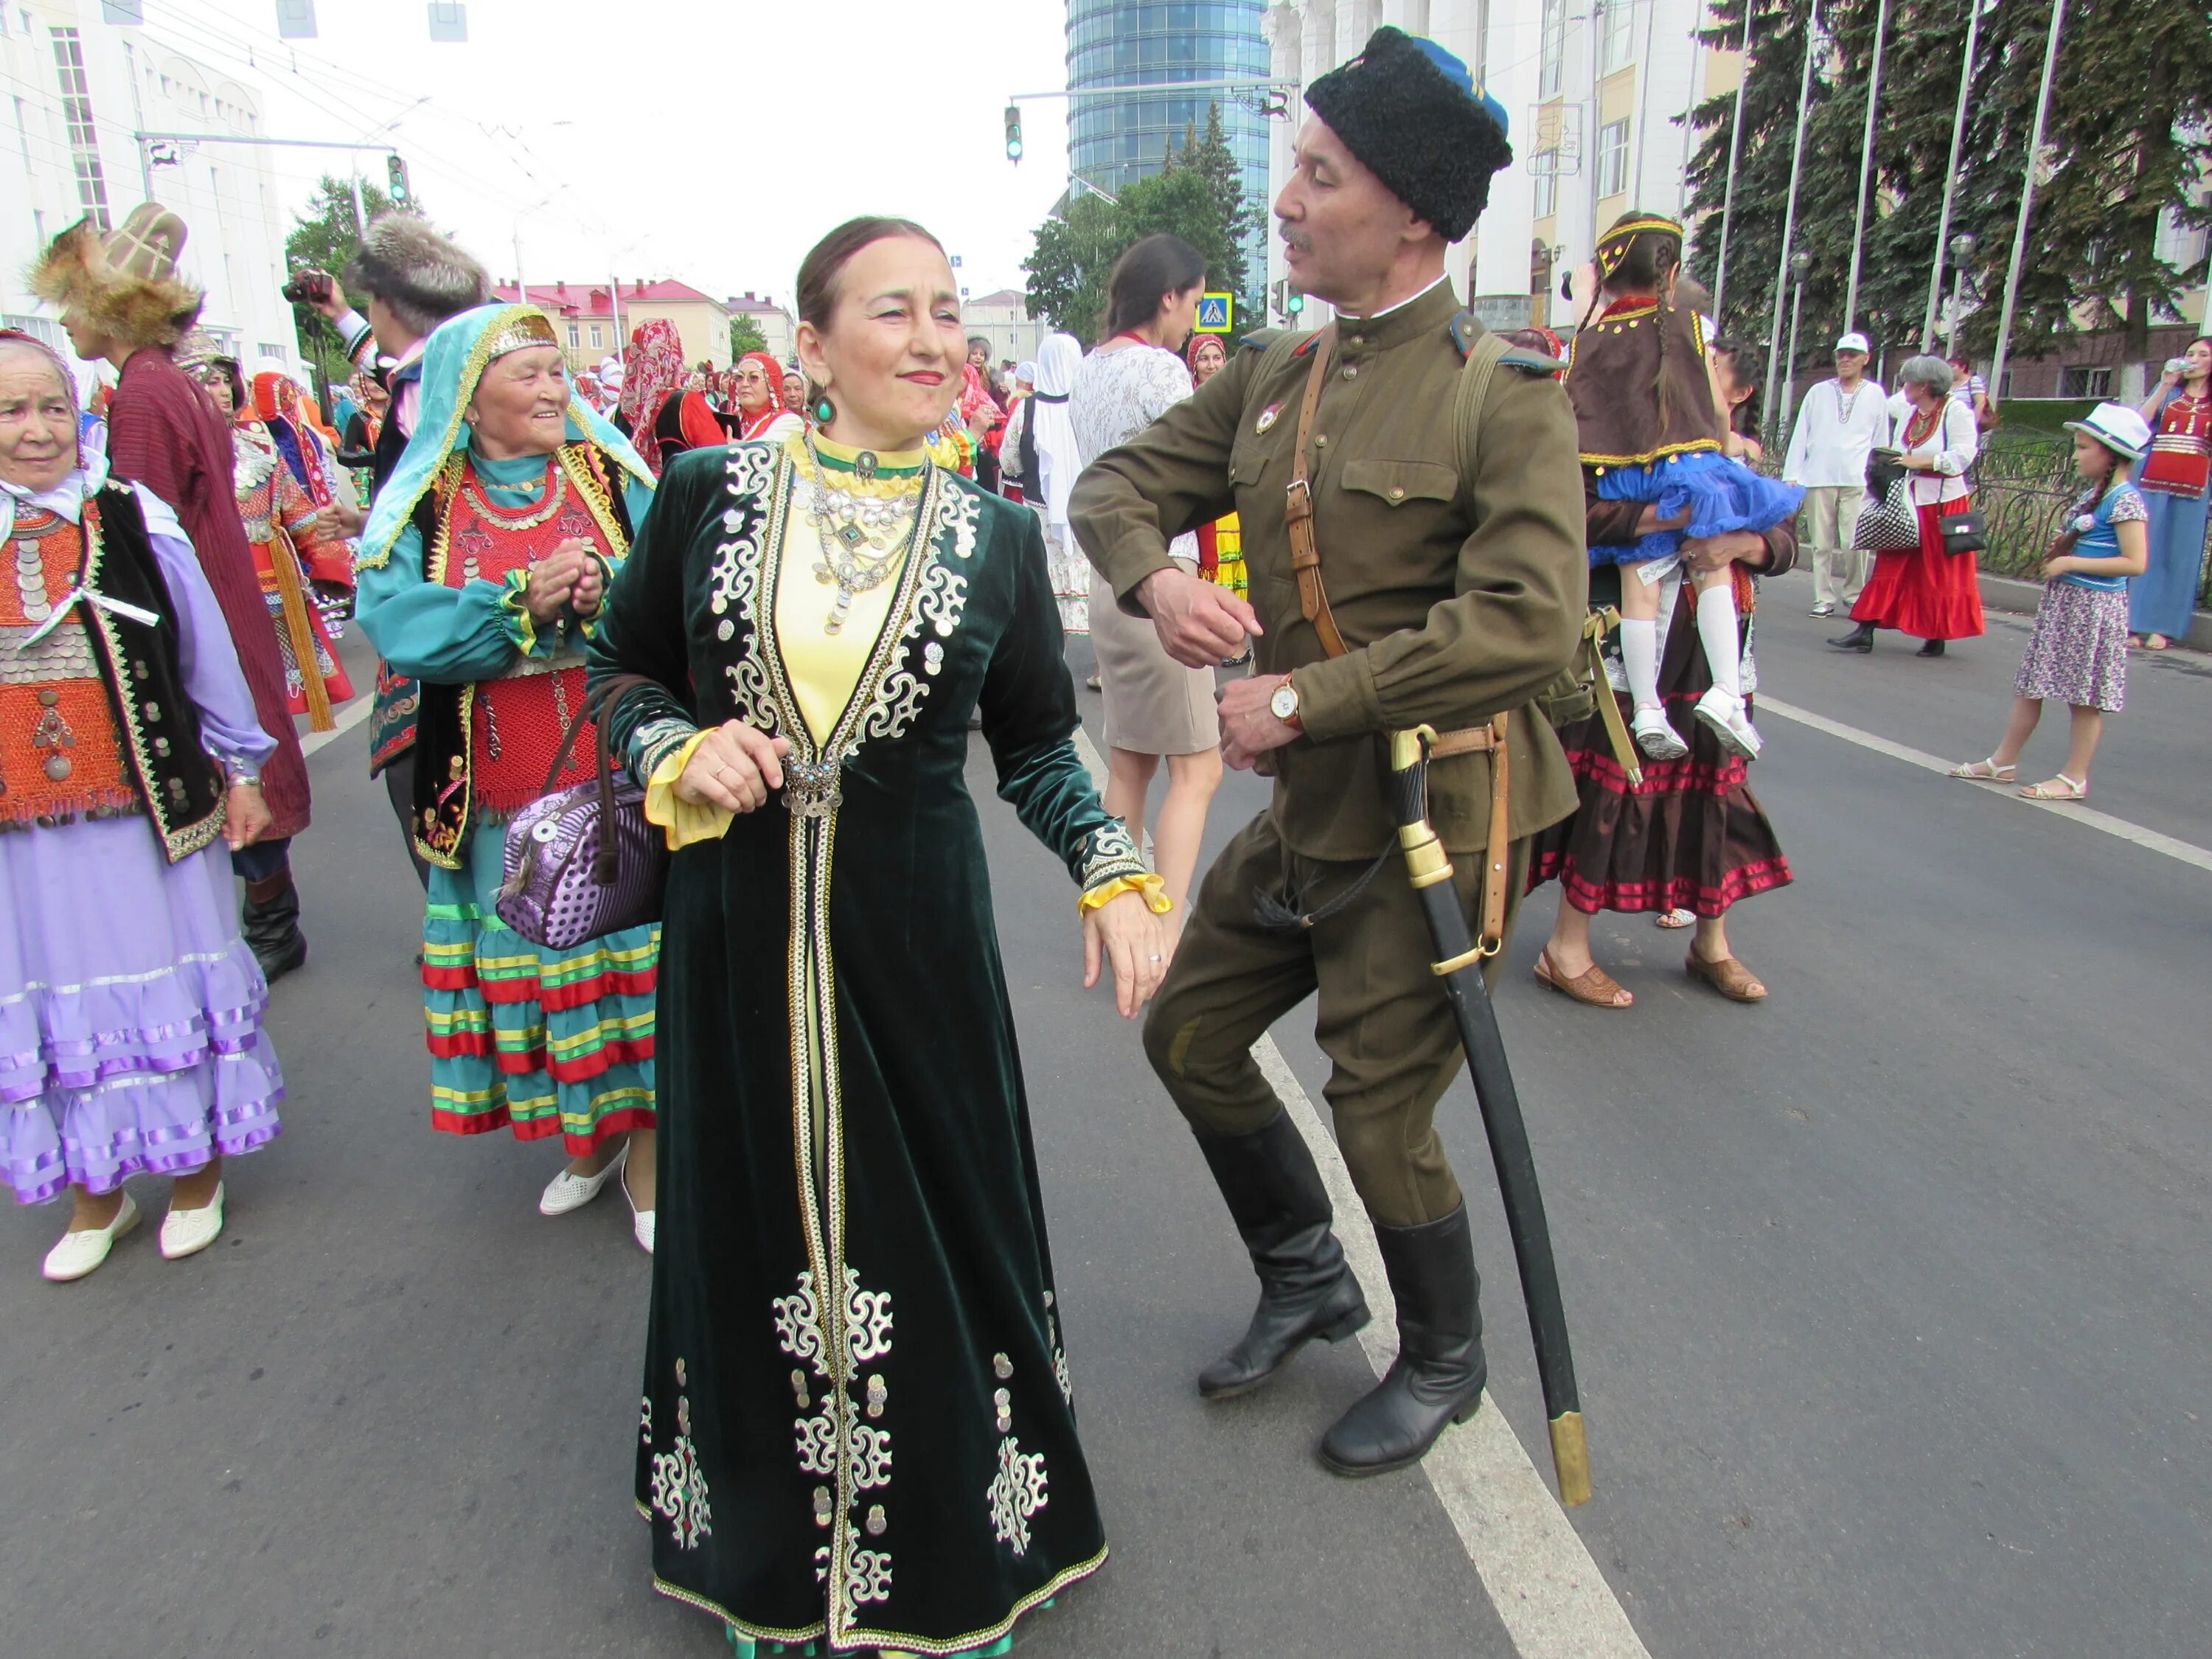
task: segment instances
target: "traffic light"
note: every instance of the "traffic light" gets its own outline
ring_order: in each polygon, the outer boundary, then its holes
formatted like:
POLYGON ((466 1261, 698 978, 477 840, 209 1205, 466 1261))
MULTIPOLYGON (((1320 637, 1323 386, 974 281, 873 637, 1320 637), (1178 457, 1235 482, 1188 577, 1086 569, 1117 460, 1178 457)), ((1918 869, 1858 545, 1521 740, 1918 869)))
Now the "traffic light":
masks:
POLYGON ((1294 320, 1302 313, 1305 296, 1294 287, 1290 278, 1279 279, 1273 286, 1271 295, 1273 311, 1294 320))
POLYGON ((1285 309, 1287 314, 1295 319, 1303 311, 1305 301, 1305 295, 1293 286, 1288 286, 1288 291, 1285 309))
POLYGON ((407 167, 403 158, 396 153, 387 155, 387 195, 392 206, 404 206, 411 204, 411 191, 407 167))
POLYGON ((1022 157, 1024 150, 1020 112, 1018 105, 1009 104, 1006 108, 1004 115, 1006 151, 1009 160, 1018 164, 1022 157))

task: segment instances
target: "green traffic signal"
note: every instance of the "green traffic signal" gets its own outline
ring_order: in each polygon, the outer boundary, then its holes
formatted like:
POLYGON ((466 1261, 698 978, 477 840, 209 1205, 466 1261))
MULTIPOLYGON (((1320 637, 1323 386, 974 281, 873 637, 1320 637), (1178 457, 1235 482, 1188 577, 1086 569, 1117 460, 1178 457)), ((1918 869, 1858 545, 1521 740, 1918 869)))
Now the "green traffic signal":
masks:
POLYGON ((1010 160, 1018 163, 1022 156, 1024 149, 1020 112, 1018 105, 1009 104, 1006 109, 1004 118, 1006 155, 1010 160))
POLYGON ((390 201, 395 205, 404 205, 411 202, 411 192, 406 164, 402 157, 396 154, 387 155, 387 192, 390 201))

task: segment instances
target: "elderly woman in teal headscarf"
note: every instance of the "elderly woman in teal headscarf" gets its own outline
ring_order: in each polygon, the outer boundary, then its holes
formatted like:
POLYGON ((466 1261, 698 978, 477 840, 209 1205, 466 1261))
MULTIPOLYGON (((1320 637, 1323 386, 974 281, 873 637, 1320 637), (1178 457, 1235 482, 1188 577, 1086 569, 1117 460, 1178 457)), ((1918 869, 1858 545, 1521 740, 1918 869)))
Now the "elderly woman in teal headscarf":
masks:
MULTIPOLYGON (((562 951, 532 945, 497 917, 506 820, 544 793, 562 733, 584 705, 584 652, 607 587, 652 497, 652 474, 629 443, 573 392, 551 324, 536 307, 492 305, 450 319, 428 343, 416 431, 366 530, 358 562, 358 620, 393 672, 422 682, 413 831, 417 851, 431 865, 422 954, 434 1128, 465 1135, 508 1127, 521 1139, 560 1136, 571 1158, 540 1198, 541 1212, 557 1216, 580 1207, 617 1176, 635 1212, 635 1237, 650 1251, 653 1235, 654 1017, 659 926, 614 932, 562 951)), ((595 739, 587 721, 553 787, 588 777, 595 739)))

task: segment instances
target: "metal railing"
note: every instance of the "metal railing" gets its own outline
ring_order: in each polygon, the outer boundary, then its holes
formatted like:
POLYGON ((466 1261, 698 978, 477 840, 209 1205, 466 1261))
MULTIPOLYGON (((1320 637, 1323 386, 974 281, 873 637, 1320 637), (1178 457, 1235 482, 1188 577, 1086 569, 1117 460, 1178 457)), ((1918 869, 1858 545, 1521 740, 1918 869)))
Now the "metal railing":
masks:
MULTIPOLYGON (((1984 514, 1989 531, 1988 545, 1980 556, 1981 568, 1992 573, 2033 580, 2068 507, 2078 499, 2084 487, 2074 470, 2071 442, 2039 435, 2026 438, 1998 437, 1983 448, 1968 476, 1976 507, 1984 514)), ((2201 555, 2197 587, 2198 609, 2212 607, 2212 536, 2209 536, 2205 553, 2201 555)))

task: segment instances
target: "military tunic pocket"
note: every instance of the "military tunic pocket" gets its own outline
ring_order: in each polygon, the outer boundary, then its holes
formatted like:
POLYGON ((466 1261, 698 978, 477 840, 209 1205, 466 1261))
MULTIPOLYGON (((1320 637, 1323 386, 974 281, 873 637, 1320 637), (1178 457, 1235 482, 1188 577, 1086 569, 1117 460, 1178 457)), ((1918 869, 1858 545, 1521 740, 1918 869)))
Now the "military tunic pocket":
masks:
POLYGON ((1379 498, 1389 506, 1395 508, 1410 501, 1449 502, 1456 499, 1459 485, 1458 471, 1451 465, 1432 461, 1362 459, 1345 462, 1340 479, 1343 488, 1379 498))

